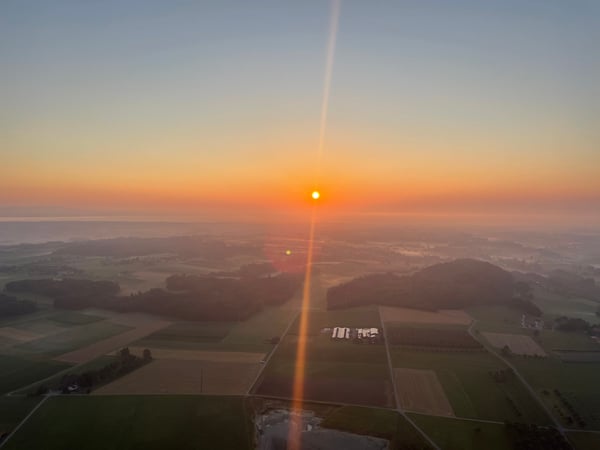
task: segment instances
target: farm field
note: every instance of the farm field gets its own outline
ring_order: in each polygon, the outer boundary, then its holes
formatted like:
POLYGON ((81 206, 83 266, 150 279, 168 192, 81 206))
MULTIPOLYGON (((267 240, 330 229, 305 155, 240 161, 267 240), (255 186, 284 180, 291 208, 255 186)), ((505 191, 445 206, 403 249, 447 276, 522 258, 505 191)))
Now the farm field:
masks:
POLYGON ((68 364, 51 360, 42 360, 34 358, 9 355, 0 355, 0 366, 2 370, 0 372, 0 394, 6 393, 35 382, 41 379, 46 378, 71 366, 68 364))
POLYGON ((506 432, 503 424, 497 424, 467 421, 453 418, 436 417, 409 413, 409 415, 433 440, 437 444, 444 450, 510 450, 514 449, 506 432))
POLYGON ((473 352, 444 352, 412 350, 393 346, 390 350, 394 367, 434 370, 456 415, 460 417, 477 418, 495 420, 528 421, 532 423, 546 424, 550 420, 524 387, 514 375, 507 375, 503 382, 496 381, 493 374, 507 369, 500 360, 485 351, 473 352))
POLYGON ((170 322, 155 318, 138 315, 121 315, 110 318, 108 322, 116 326, 125 328, 134 327, 134 328, 103 339, 98 340, 84 347, 81 347, 56 357, 57 360, 75 364, 80 364, 89 361, 112 351, 123 347, 141 338, 170 324, 170 322))
POLYGON ((135 342, 135 346, 143 347, 184 349, 214 351, 269 352, 274 346, 268 341, 274 337, 280 337, 296 314, 300 299, 298 292, 291 300, 280 306, 266 308, 245 321, 236 323, 232 322, 177 322, 163 329, 153 333, 135 342))
POLYGON ((485 332, 483 334, 488 342, 495 348, 503 348, 504 346, 508 346, 512 353, 519 355, 538 356, 547 356, 546 353, 531 337, 523 335, 485 332))
POLYGON ((7 396, 5 395, 0 397, 0 436, 6 432, 10 432, 30 412, 41 399, 39 398, 30 398, 22 396, 7 396))
POLYGON ((596 362, 584 363, 574 363, 562 362, 557 358, 535 358, 513 357, 511 361, 539 394, 540 398, 546 403, 557 418, 561 419, 565 426, 576 427, 575 423, 570 425, 561 415, 560 410, 566 417, 571 415, 554 392, 554 388, 558 390, 572 405, 586 423, 586 429, 593 429, 600 430, 600 387, 598 383, 598 374, 600 374, 600 363, 596 362))
POLYGON ((14 347, 14 349, 26 354, 43 354, 47 356, 57 356, 80 348, 88 345, 92 345, 100 340, 123 333, 129 329, 129 327, 112 323, 107 321, 100 321, 85 325, 69 327, 61 331, 14 347))
POLYGON ((105 450, 122 448, 190 450, 195 448, 228 449, 252 449, 252 429, 244 404, 244 399, 240 397, 194 396, 62 396, 49 398, 5 445, 3 449, 42 448, 49 450, 75 449, 86 450, 105 450))
POLYGON ((580 332, 565 332, 557 330, 543 330, 540 334, 537 339, 547 352, 563 351, 567 350, 574 351, 583 351, 587 350, 592 351, 600 351, 600 344, 585 334, 580 332))
POLYGON ((424 439, 404 417, 392 410, 380 409, 352 406, 342 406, 335 409, 326 415, 321 425, 326 428, 331 428, 358 434, 366 434, 386 439, 391 442, 390 448, 395 449, 409 448, 430 449, 429 445, 424 439))
POLYGON ((188 395, 201 394, 238 395, 246 394, 257 374, 260 367, 258 363, 180 359, 155 359, 150 363, 94 391, 94 395, 106 395, 121 394, 125 395, 166 394, 188 395))
MULTIPOLYGON (((220 362, 229 362, 257 364, 266 356, 262 353, 238 352, 224 352, 200 350, 160 349, 162 348, 150 348, 153 359, 162 359, 181 360, 196 361, 198 360, 220 362)), ((142 357, 145 347, 129 347, 130 352, 138 356, 142 357)))
POLYGON ((592 362, 600 362, 600 350, 594 351, 574 351, 571 350, 567 351, 558 351, 554 353, 558 356, 562 362, 579 362, 583 363, 592 362))
POLYGON ((591 300, 580 298, 569 298, 541 288, 536 285, 533 290, 534 301, 544 312, 544 318, 549 319, 561 316, 566 316, 574 318, 580 318, 589 322, 594 322, 597 317, 595 314, 598 307, 598 303, 591 300))
POLYGON ((531 335, 532 330, 520 327, 521 321, 522 313, 514 309, 505 306, 495 305, 487 305, 468 308, 468 312, 477 322, 475 328, 481 331, 503 333, 522 334, 531 335))
POLYGON ((436 324, 459 325, 469 325, 472 320, 469 314, 462 310, 441 310, 434 312, 413 309, 409 308, 380 306, 381 319, 386 322, 424 324, 436 324))
POLYGON ((406 410, 431 414, 435 415, 454 416, 453 410, 439 381, 435 372, 431 370, 414 369, 394 368, 395 381, 401 407, 406 410))
POLYGON ((222 341, 223 339, 235 325, 235 323, 225 322, 176 322, 168 326, 152 333, 138 341, 141 346, 166 349, 171 348, 193 349, 197 347, 201 348, 207 346, 207 344, 216 344, 222 341))
MULTIPOLYGON (((321 328, 338 325, 370 327, 380 327, 377 310, 373 308, 336 311, 311 311, 309 315, 309 334, 306 339, 305 384, 305 399, 385 407, 394 407, 393 392, 384 344, 357 344, 346 341, 332 341, 328 333, 324 334, 320 333, 321 328)), ((283 340, 262 374, 256 389, 256 394, 290 398, 292 394, 298 339, 298 324, 296 322, 283 340)))
POLYGON ((482 350, 482 345, 470 335, 466 329, 462 327, 449 327, 447 326, 443 328, 439 325, 434 328, 426 326, 400 326, 393 324, 386 328, 387 337, 389 345, 396 345, 443 349, 450 351, 475 351, 482 350))

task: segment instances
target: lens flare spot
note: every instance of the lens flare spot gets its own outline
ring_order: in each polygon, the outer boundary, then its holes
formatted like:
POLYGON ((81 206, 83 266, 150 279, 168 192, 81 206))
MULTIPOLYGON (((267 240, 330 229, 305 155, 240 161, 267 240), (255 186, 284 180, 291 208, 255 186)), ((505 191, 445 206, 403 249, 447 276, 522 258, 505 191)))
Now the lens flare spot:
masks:
POLYGON ((286 251, 285 249, 285 254, 286 256, 290 256, 292 253, 293 252, 289 249, 287 249, 286 251))
POLYGON ((315 190, 316 191, 313 191, 311 195, 314 200, 318 200, 320 197, 320 192, 315 190))

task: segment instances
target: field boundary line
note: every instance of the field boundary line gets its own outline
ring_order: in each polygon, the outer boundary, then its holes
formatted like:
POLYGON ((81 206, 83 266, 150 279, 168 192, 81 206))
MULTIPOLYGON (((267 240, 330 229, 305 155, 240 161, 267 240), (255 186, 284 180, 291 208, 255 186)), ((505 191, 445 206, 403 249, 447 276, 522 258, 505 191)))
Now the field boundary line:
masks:
POLYGON ((261 367, 260 366, 258 373, 246 392, 245 396, 250 396, 255 386, 259 380, 265 369, 268 365, 273 355, 274 355, 281 343, 287 335, 290 329, 300 314, 301 309, 299 309, 293 316, 280 337, 279 341, 275 345, 268 354, 263 360, 265 362, 259 363, 261 367))
POLYGON ((388 366, 390 378, 390 382, 392 383, 394 395, 394 399, 396 403, 396 411, 403 416, 406 421, 410 423, 417 432, 436 450, 441 450, 441 448, 424 432, 406 413, 402 408, 400 404, 395 382, 395 376, 391 358, 391 354, 389 349, 387 332, 385 325, 385 321, 382 320, 380 308, 378 305, 377 310, 379 316, 380 324, 381 324, 388 363, 388 366))
POLYGON ((549 408, 545 405, 533 388, 518 371, 515 366, 508 361, 508 360, 498 353, 490 349, 489 345, 485 339, 478 339, 473 330, 473 328, 477 321, 474 319, 468 329, 469 334, 475 339, 479 341, 488 351, 490 353, 500 360, 510 368, 525 387, 546 413, 553 423, 554 425, 564 438, 568 440, 566 436, 565 429, 551 412, 549 408))
POLYGON ((46 395, 27 415, 10 433, 0 444, 0 448, 2 448, 9 440, 24 424, 37 410, 47 399, 51 397, 51 395, 46 395))

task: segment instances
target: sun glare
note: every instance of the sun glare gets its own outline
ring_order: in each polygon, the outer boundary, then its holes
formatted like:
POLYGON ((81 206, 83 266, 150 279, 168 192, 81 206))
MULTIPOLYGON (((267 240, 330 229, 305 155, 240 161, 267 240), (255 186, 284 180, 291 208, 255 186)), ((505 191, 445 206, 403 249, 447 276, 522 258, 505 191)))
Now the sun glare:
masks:
POLYGON ((311 195, 314 200, 318 200, 320 198, 320 194, 319 191, 313 191, 311 195))

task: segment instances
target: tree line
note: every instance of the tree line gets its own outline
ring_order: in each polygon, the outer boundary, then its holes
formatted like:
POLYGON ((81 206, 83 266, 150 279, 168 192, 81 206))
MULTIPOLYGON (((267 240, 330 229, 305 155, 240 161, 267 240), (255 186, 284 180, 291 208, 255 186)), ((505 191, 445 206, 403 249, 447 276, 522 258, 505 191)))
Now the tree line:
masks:
POLYGON ((144 312, 187 320, 234 321, 244 320, 269 305, 279 305, 290 299, 301 285, 302 278, 297 274, 280 274, 272 277, 249 277, 238 279, 209 276, 175 275, 168 277, 166 281, 166 289, 157 288, 127 296, 119 296, 120 287, 118 283, 107 281, 96 281, 81 279, 68 279, 58 280, 46 279, 14 281, 5 285, 8 292, 29 292, 53 298, 55 308, 78 309, 95 307, 124 312, 144 312))

